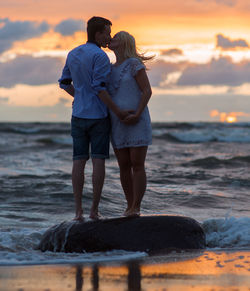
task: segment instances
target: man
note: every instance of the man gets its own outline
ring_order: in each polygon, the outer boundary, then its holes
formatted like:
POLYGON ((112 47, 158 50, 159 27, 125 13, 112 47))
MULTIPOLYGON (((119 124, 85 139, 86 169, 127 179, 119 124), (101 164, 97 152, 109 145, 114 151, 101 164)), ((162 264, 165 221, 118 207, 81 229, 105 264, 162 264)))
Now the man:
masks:
POLYGON ((110 33, 112 23, 107 19, 100 17, 92 17, 87 24, 87 31, 88 39, 87 43, 79 46, 69 52, 59 83, 61 88, 74 97, 73 108, 71 123, 71 133, 73 140, 73 157, 72 180, 73 189, 75 200, 75 207, 76 213, 75 220, 83 220, 82 198, 82 194, 84 183, 84 173, 85 165, 89 157, 89 143, 91 146, 91 155, 93 167, 92 183, 93 185, 93 200, 89 218, 98 219, 98 209, 105 176, 105 159, 109 157, 109 142, 110 124, 107 107, 113 111, 121 120, 127 116, 128 112, 120 110, 113 102, 106 90, 106 87, 111 67, 109 59, 105 52, 100 47, 106 48, 111 39, 110 33))

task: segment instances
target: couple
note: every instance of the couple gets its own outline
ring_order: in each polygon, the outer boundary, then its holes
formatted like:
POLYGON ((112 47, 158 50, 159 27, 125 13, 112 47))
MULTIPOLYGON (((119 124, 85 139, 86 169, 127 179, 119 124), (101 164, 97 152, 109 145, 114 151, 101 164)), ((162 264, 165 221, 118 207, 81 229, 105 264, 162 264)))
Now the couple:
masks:
POLYGON ((150 118, 147 105, 151 95, 151 89, 143 62, 150 59, 137 52, 133 36, 126 32, 118 32, 111 40, 111 21, 101 17, 92 17, 87 24, 87 31, 88 41, 69 52, 59 83, 61 88, 74 97, 71 125, 71 133, 73 140, 73 156, 72 183, 75 200, 76 220, 83 220, 82 199, 82 194, 84 183, 84 169, 89 156, 89 144, 91 148, 91 155, 93 167, 92 183, 93 187, 93 200, 90 215, 91 219, 99 219, 98 206, 100 201, 105 175, 105 159, 109 157, 109 145, 110 137, 119 166, 121 183, 127 202, 127 207, 124 216, 135 216, 140 214, 140 205, 146 189, 146 175, 144 165, 148 146, 152 141, 150 118), (108 47, 116 54, 116 63, 111 65, 108 57, 102 48, 108 47))

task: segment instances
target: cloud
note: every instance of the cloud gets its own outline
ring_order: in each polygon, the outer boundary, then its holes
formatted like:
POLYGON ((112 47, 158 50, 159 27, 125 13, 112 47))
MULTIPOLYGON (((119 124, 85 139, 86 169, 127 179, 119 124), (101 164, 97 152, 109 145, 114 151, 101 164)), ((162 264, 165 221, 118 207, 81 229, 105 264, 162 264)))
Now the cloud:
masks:
POLYGON ((7 103, 9 100, 9 98, 7 97, 0 97, 0 104, 5 103, 7 103))
POLYGON ((205 64, 193 63, 187 61, 179 62, 168 62, 161 60, 155 61, 149 67, 148 74, 151 85, 160 89, 182 88, 182 86, 196 87, 207 86, 219 88, 219 86, 231 94, 233 94, 232 89, 243 84, 250 84, 250 60, 244 60, 239 62, 235 62, 229 57, 222 56, 216 59, 214 58, 205 64))
POLYGON ((62 21, 55 27, 55 32, 57 32, 64 36, 67 36, 72 35, 76 32, 79 31, 83 31, 85 28, 85 22, 81 20, 71 19, 67 19, 62 21))
POLYGON ((218 4, 223 4, 228 6, 232 6, 236 5, 237 1, 238 0, 216 0, 214 1, 218 4))
MULTIPOLYGON (((212 0, 211 3, 212 1, 216 3, 216 4, 220 4, 225 5, 231 7, 235 6, 237 4, 237 0, 212 0)), ((210 2, 210 0, 195 0, 198 2, 203 2, 207 1, 205 2, 210 2)))
POLYGON ((239 48, 249 48, 249 46, 247 42, 245 40, 241 39, 236 40, 232 40, 226 37, 221 34, 218 34, 217 36, 216 34, 217 42, 216 46, 223 49, 230 49, 239 48))
POLYGON ((60 76, 60 73, 63 67, 63 61, 61 58, 49 57, 35 57, 23 55, 4 63, 0 63, 0 87, 10 88, 18 84, 36 85, 49 84, 56 83, 60 76))
POLYGON ((183 51, 182 50, 177 48, 172 48, 174 49, 163 50, 161 51, 161 55, 168 56, 172 56, 183 55, 183 51))
POLYGON ((41 122, 48 121, 69 122, 70 120, 72 110, 70 106, 66 106, 60 103, 58 103, 51 106, 17 106, 9 104, 1 104, 0 109, 0 121, 6 121, 4 122, 12 121, 21 122, 19 121, 26 122, 31 122, 36 121, 41 122))
POLYGON ((16 41, 25 40, 36 37, 40 36, 49 30, 49 24, 45 21, 40 23, 32 21, 12 21, 7 18, 1 18, 0 21, 0 53, 1 53, 11 48, 13 43, 16 41))
POLYGON ((181 70, 183 70, 183 66, 184 68, 186 64, 185 62, 174 63, 170 62, 166 62, 162 60, 160 60, 151 64, 149 68, 148 73, 149 79, 152 86, 160 86, 162 82, 164 82, 167 78, 168 75, 173 73, 178 72, 181 70))
POLYGON ((221 85, 234 86, 238 86, 245 83, 250 83, 250 61, 243 61, 239 63, 233 63, 230 57, 221 57, 217 59, 212 59, 209 63, 205 64, 189 64, 184 70, 178 81, 177 80, 177 85, 184 86, 215 85, 213 86, 221 85))

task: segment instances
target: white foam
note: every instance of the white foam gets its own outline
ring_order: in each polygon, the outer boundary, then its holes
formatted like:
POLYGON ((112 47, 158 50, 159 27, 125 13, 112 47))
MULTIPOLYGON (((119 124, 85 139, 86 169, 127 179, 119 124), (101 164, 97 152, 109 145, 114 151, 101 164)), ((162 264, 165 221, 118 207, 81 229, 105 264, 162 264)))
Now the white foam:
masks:
POLYGON ((213 248, 234 248, 250 247, 250 217, 234 218, 236 217, 230 217, 223 219, 209 219, 203 222, 203 227, 206 234, 206 238, 207 246, 213 248))
POLYGON ((124 261, 141 258, 147 256, 147 254, 143 252, 131 252, 120 250, 116 250, 107 252, 85 253, 76 253, 48 252, 44 252, 31 250, 29 251, 19 251, 18 253, 14 253, 6 251, 1 253, 0 261, 0 265, 4 266, 8 265, 25 265, 54 264, 64 264, 87 263, 99 263, 107 262, 124 261))
POLYGON ((243 129, 235 128, 227 128, 217 129, 205 128, 203 129, 195 129, 183 131, 179 131, 181 130, 171 132, 171 135, 183 142, 206 142, 210 141, 229 142, 241 142, 246 143, 250 142, 250 139, 249 128, 241 128, 243 129))
POLYGON ((36 249, 41 239, 42 235, 46 229, 35 230, 27 229, 13 229, 9 230, 7 229, 0 232, 0 265, 22 265, 53 264, 61 264, 84 263, 106 262, 121 261, 126 261, 131 259, 135 259, 147 256, 147 254, 143 252, 136 252, 120 250, 116 250, 107 252, 85 253, 74 253, 52 252, 48 251, 42 252, 36 249))

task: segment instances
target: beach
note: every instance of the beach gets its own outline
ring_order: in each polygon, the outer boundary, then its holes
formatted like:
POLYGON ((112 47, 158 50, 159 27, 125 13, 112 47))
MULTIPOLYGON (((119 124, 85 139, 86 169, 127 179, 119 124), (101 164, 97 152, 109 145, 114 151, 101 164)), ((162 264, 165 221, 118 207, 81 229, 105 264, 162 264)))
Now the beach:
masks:
MULTIPOLYGON (((130 252, 122 250, 94 253, 59 253, 38 251, 37 247, 45 231, 49 228, 64 221, 71 221, 74 216, 74 204, 71 181, 72 147, 69 123, 0 123, 0 130, 0 190, 0 291, 13 290, 145 290, 250 290, 250 184, 249 175, 250 157, 249 153, 250 135, 250 123, 227 124, 223 123, 153 123, 153 143, 149 148, 146 162, 147 180, 147 189, 142 204, 141 215, 179 215, 193 218, 201 224, 206 235, 206 250, 173 252, 150 256, 143 252, 130 252)), ((110 158, 106 163, 106 177, 99 212, 106 218, 120 217, 125 209, 125 201, 120 184, 118 166, 111 148, 110 158)), ((86 182, 83 197, 84 216, 87 219, 91 205, 92 195, 91 175, 92 167, 89 162, 86 168, 86 182)))
POLYGON ((52 265, 41 265, 0 267, 1 291, 11 291, 15 290, 24 291, 38 291, 89 290, 143 290, 147 291, 156 290, 188 290, 206 290, 211 291, 232 290, 245 291, 250 290, 250 251, 205 251, 203 252, 199 251, 186 253, 185 252, 168 254, 157 257, 149 257, 139 260, 132 260, 120 263, 115 262, 90 264, 52 265))

